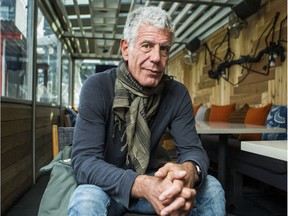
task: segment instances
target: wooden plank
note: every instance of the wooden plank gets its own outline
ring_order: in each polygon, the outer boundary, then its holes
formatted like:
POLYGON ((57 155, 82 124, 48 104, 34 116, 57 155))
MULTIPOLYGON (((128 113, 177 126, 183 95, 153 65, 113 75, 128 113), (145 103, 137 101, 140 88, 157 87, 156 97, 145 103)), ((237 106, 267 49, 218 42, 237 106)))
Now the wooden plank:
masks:
POLYGON ((37 153, 41 155, 42 153, 46 153, 47 151, 51 151, 52 149, 52 138, 49 134, 49 136, 42 137, 41 139, 37 139, 36 142, 37 143, 36 148, 37 153))
POLYGON ((17 104, 13 104, 9 103, 1 102, 1 122, 6 121, 11 121, 25 119, 31 119, 32 117, 32 110, 31 105, 17 104))
POLYGON ((212 80, 211 79, 208 74, 204 74, 200 76, 201 83, 202 82, 204 82, 212 80))
POLYGON ((280 13, 279 19, 278 17, 278 22, 280 22, 280 20, 284 19, 285 15, 287 15, 287 1, 285 0, 279 0, 275 1, 273 0, 273 4, 271 0, 268 5, 263 9, 265 9, 264 14, 265 12, 265 16, 263 16, 264 20, 266 24, 270 23, 273 19, 277 11, 278 12, 280 13))
MULTIPOLYGON (((181 67, 177 63, 177 58, 173 59, 175 63, 169 70, 174 71, 179 71, 184 70, 183 73, 189 73, 193 72, 192 76, 188 77, 194 80, 185 80, 189 92, 194 103, 200 103, 209 99, 211 103, 223 104, 229 101, 237 104, 244 104, 249 102, 256 105, 266 105, 266 101, 281 105, 287 105, 288 96, 287 95, 287 57, 282 64, 276 61, 276 67, 272 68, 268 76, 258 74, 251 72, 245 80, 238 85, 228 87, 227 83, 215 81, 215 85, 204 76, 211 68, 209 55, 205 55, 205 49, 201 49, 199 61, 190 67, 181 67), (203 95, 201 91, 207 89, 212 90, 208 93, 203 95), (264 89, 268 82, 269 84, 267 91, 264 89), (279 72, 277 76, 274 73, 279 72), (244 87, 246 85, 246 91, 244 87), (250 94, 256 94, 254 96, 250 94)), ((231 38, 231 46, 232 50, 236 55, 235 59, 237 59, 242 55, 253 55, 257 43, 262 33, 273 19, 276 13, 280 10, 280 15, 276 25, 274 39, 278 41, 279 27, 280 21, 284 19, 287 14, 287 2, 282 0, 276 1, 268 0, 258 12, 247 19, 248 24, 247 27, 242 29, 238 38, 231 38)), ((227 29, 223 28, 215 33, 205 40, 211 50, 223 39, 227 29)), ((230 79, 233 84, 238 83, 246 73, 241 67, 237 66, 230 67, 230 79)), ((262 67, 268 63, 268 54, 256 64, 251 68, 266 74, 262 67)), ((261 39, 256 53, 266 47, 264 34, 261 39)), ((287 39, 287 22, 282 32, 283 38, 287 39)), ((219 49, 219 53, 226 49, 224 45, 219 49)))
POLYGON ((27 155, 32 155, 32 144, 31 142, 29 143, 24 143, 20 146, 18 146, 15 148, 11 148, 11 150, 1 154, 1 170, 14 165, 12 164, 16 163, 27 155))
POLYGON ((202 89, 209 88, 216 86, 216 82, 218 81, 211 79, 205 82, 202 82, 198 84, 198 89, 202 89))
MULTIPOLYGON (((1 212, 4 212, 8 207, 13 205, 18 198, 32 185, 32 138, 31 134, 32 126, 32 122, 31 107, 26 105, 13 104, 5 103, 4 110, 2 105, 1 114, 2 114, 1 125, 2 129, 1 140, 1 187, 6 189, 3 193, 2 189, 1 198, 2 204, 1 212)), ((52 159, 51 136, 51 132, 52 124, 59 124, 59 115, 60 111, 58 107, 37 106, 37 113, 39 118, 36 118, 36 164, 36 176, 39 176, 39 168, 49 163, 52 159)))
POLYGON ((12 181, 10 185, 6 185, 3 187, 7 188, 8 187, 14 189, 11 191, 7 194, 1 194, 1 215, 5 215, 9 209, 13 207, 16 203, 18 201, 19 197, 22 197, 28 190, 32 185, 32 175, 27 177, 27 174, 27 173, 22 172, 20 173, 19 174, 19 178, 21 178, 21 175, 26 177, 27 178, 23 179, 20 183, 22 184, 16 184, 13 182, 12 181))
POLYGON ((194 104, 202 104, 200 103, 205 104, 210 102, 210 95, 202 95, 200 96, 194 97, 193 102, 194 100, 194 104))
POLYGON ((51 117, 46 117, 47 116, 43 117, 37 117, 36 120, 36 126, 37 130, 39 128, 48 127, 52 127, 53 121, 49 118, 51 117))
POLYGON ((32 131, 26 131, 21 133, 15 134, 14 134, 10 136, 1 137, 1 153, 2 155, 9 151, 10 151, 17 148, 21 148, 22 145, 25 145, 29 143, 32 143, 32 131))
POLYGON ((29 169, 25 169, 21 171, 20 171, 15 175, 14 179, 17 179, 17 181, 11 180, 4 183, 4 185, 1 181, 2 186, 1 189, 1 211, 2 213, 14 205, 19 198, 20 197, 32 186, 32 170, 31 168, 29 169))
POLYGON ((250 105, 257 104, 261 104, 261 94, 255 94, 245 95, 247 94, 243 95, 242 94, 240 95, 234 95, 230 97, 230 103, 234 103, 243 104, 248 103, 250 105))
POLYGON ((279 67, 276 69, 275 74, 275 80, 273 80, 274 86, 274 91, 273 91, 270 89, 269 89, 274 100, 275 100, 275 104, 282 105, 287 105, 288 100, 287 81, 288 80, 287 75, 287 64, 283 64, 281 68, 279 67))
POLYGON ((36 106, 36 117, 51 117, 51 115, 57 115, 55 116, 59 115, 60 111, 59 109, 61 108, 57 107, 52 107, 40 106, 36 106))
MULTIPOLYGON (((275 72, 274 70, 270 72, 269 75, 266 76, 257 74, 255 73, 250 73, 239 85, 239 86, 243 86, 251 84, 253 84, 266 81, 271 80, 275 78, 275 72)), ((241 75, 243 76, 239 77, 238 81, 242 80, 245 75, 241 75)))
POLYGON ((225 28, 225 31, 221 32, 222 31, 219 31, 214 34, 213 33, 213 38, 211 35, 210 40, 210 50, 212 50, 222 42, 224 37, 225 37, 225 36, 227 32, 225 28))
MULTIPOLYGON (((18 177, 19 177, 18 174, 23 171, 27 172, 28 173, 23 176, 24 179, 30 172, 31 171, 32 173, 32 154, 27 154, 26 156, 20 159, 16 162, 13 165, 1 170, 2 175, 1 176, 1 185, 4 187, 5 184, 13 184, 11 183, 17 184, 21 184, 20 179, 15 178, 18 177), (15 182, 15 179, 19 180, 19 182, 15 182)), ((6 190, 10 190, 7 188, 1 192, 5 192, 6 190)), ((3 195, 2 193, 1 195, 3 195)), ((5 193, 4 194, 5 196, 5 193)))
POLYGON ((203 66, 202 71, 203 76, 204 75, 207 74, 208 76, 208 71, 211 70, 211 66, 209 61, 209 64, 203 66))
POLYGON ((50 135, 51 137, 52 132, 52 128, 51 130, 52 126, 50 124, 49 126, 38 128, 36 130, 36 139, 38 139, 42 137, 43 136, 50 135))
POLYGON ((212 88, 207 88, 205 89, 197 90, 197 95, 200 96, 211 95, 213 90, 212 88))
POLYGON ((30 119, 21 119, 17 121, 16 120, 14 121, 1 122, 2 131, 1 132, 1 137, 10 136, 20 133, 25 132, 31 131, 32 127, 32 118, 30 119))
POLYGON ((266 92, 268 91, 268 82, 259 82, 261 83, 257 83, 243 86, 242 85, 234 88, 233 91, 234 95, 241 94, 256 94, 266 92))

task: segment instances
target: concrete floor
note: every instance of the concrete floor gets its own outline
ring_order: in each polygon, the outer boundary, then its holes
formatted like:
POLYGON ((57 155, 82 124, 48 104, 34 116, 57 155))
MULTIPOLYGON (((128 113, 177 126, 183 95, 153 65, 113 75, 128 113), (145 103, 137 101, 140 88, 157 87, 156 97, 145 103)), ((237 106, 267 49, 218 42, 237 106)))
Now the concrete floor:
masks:
MULTIPOLYGON (((227 216, 237 215, 238 216, 276 216, 287 215, 287 193, 278 190, 272 187, 266 186, 254 180, 248 179, 248 183, 244 186, 244 192, 243 196, 232 205, 228 206, 227 211, 227 216)), ((37 216, 38 212, 38 208, 41 200, 41 198, 49 179, 49 176, 42 176, 37 182, 10 211, 6 216, 37 216)), ((135 214, 130 214, 131 216, 135 214)))

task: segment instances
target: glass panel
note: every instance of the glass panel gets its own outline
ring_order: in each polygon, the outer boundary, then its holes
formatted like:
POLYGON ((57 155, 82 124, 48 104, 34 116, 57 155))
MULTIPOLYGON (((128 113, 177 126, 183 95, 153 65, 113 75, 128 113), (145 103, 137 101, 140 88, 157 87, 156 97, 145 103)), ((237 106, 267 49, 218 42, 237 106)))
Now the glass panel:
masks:
POLYGON ((27 40, 30 38, 27 38, 27 15, 31 7, 27 7, 27 0, 2 0, 0 10, 0 24, 1 28, 0 37, 1 41, 0 50, 0 86, 1 96, 19 99, 31 100, 32 96, 32 72, 28 75, 27 66, 27 58, 28 54, 27 45, 27 40))
POLYGON ((63 48, 62 61, 62 105, 65 106, 71 105, 70 100, 70 95, 71 89, 70 80, 72 76, 70 64, 70 59, 68 54, 66 50, 64 49, 63 48))
MULTIPOLYGON (((89 4, 89 0, 79 0, 77 1, 78 5, 88 5, 89 4)), ((74 5, 74 1, 72 0, 62 0, 64 5, 74 5)))
POLYGON ((37 102, 42 102, 49 103, 60 104, 60 96, 59 98, 60 90, 60 73, 61 65, 60 67, 61 61, 61 46, 59 41, 54 34, 46 19, 42 14, 40 10, 38 10, 38 15, 37 38, 37 98, 37 102))
POLYGON ((102 72, 106 70, 117 66, 120 63, 117 61, 111 61, 91 60, 83 60, 85 61, 80 60, 76 60, 75 63, 75 68, 74 87, 74 93, 73 91, 74 97, 74 105, 77 106, 79 105, 79 96, 81 89, 82 86, 85 80, 90 76, 96 73, 102 72))

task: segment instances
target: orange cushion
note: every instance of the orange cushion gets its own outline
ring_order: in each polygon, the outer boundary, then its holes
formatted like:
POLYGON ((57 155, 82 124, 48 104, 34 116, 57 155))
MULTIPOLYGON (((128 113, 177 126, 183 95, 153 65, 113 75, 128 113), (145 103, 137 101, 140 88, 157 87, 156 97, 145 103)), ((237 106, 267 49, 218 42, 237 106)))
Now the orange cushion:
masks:
MULTIPOLYGON (((271 108, 272 104, 273 103, 270 103, 263 107, 257 108, 252 108, 250 107, 246 115, 244 122, 246 124, 265 125, 265 122, 268 114, 271 108)), ((261 134, 239 134, 241 135, 237 138, 239 139, 242 140, 261 140, 261 134)))
POLYGON ((212 122, 228 122, 229 117, 232 112, 235 111, 235 104, 223 105, 224 106, 214 105, 212 104, 210 113, 209 117, 209 121, 212 122))
POLYGON ((194 114, 194 118, 196 116, 197 112, 201 106, 202 104, 202 103, 198 105, 193 105, 194 114))

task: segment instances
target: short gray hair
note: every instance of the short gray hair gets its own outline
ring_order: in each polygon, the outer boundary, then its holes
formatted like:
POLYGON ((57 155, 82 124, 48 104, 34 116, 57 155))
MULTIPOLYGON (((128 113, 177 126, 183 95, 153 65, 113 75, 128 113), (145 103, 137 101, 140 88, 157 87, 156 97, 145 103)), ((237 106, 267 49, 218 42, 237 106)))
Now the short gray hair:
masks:
POLYGON ((172 34, 172 43, 174 39, 174 26, 172 22, 170 17, 167 12, 159 7, 151 6, 147 7, 140 7, 136 9, 129 13, 124 29, 123 36, 124 40, 126 40, 129 44, 133 44, 135 39, 137 36, 138 29, 140 25, 150 25, 156 27, 156 28, 170 31, 172 34))

